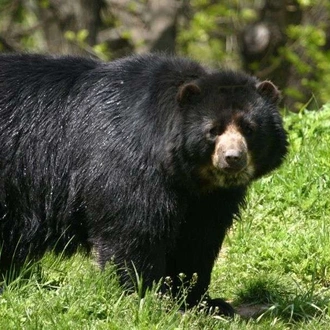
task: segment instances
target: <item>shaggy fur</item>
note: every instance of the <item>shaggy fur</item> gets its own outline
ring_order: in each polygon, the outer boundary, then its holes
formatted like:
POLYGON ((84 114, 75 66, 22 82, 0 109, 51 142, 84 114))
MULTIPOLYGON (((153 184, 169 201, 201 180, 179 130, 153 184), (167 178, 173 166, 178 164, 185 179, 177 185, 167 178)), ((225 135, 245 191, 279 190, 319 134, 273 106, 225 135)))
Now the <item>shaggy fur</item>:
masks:
MULTIPOLYGON (((286 153, 286 135, 277 109, 278 91, 270 82, 260 82, 246 74, 228 71, 211 71, 194 62, 185 59, 155 55, 134 56, 107 63, 76 57, 56 57, 36 55, 0 55, 0 245, 2 249, 0 260, 0 272, 5 273, 12 267, 19 268, 27 258, 34 259, 41 257, 48 249, 72 255, 80 246, 87 250, 96 249, 101 268, 111 259, 116 263, 122 284, 128 288, 133 286, 131 269, 135 268, 143 278, 145 288, 167 276, 172 278, 174 295, 179 282, 176 275, 184 272, 187 282, 197 273, 197 282, 187 297, 187 305, 196 305, 208 289, 211 271, 225 235, 244 200, 247 187, 251 181, 268 173, 280 165, 286 153)), ((218 306, 223 313, 232 314, 232 308, 220 299, 208 299, 209 306, 218 306)))

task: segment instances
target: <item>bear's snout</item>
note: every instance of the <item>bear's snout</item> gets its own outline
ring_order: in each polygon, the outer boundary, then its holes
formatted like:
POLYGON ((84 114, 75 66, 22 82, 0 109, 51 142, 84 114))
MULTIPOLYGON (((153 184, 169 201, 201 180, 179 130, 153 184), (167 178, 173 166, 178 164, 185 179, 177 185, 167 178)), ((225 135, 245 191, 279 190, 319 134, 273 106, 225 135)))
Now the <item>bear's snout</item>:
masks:
POLYGON ((247 153, 243 150, 239 148, 232 148, 227 150, 226 151, 225 149, 223 157, 226 164, 223 165, 228 165, 223 167, 226 171, 226 169, 232 170, 239 171, 245 168, 247 164, 247 153))
POLYGON ((247 167, 248 163, 248 153, 246 140, 236 127, 235 125, 230 125, 222 134, 217 137, 215 145, 214 153, 212 157, 212 162, 214 167, 219 169, 225 172, 232 173, 237 173, 243 170, 247 167))

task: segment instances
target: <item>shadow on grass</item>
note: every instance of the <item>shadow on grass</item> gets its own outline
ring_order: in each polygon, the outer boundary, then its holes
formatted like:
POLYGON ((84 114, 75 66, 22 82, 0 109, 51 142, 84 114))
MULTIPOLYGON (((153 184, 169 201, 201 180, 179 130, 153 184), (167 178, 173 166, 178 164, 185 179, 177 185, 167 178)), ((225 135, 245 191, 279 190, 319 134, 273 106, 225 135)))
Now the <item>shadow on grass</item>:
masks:
POLYGON ((276 318, 285 322, 295 323, 302 322, 328 315, 328 311, 330 302, 330 291, 319 293, 315 292, 314 284, 311 288, 303 289, 296 284, 291 286, 287 283, 282 283, 278 280, 270 278, 266 280, 265 278, 250 281, 237 295, 238 297, 234 303, 237 312, 243 319, 255 319, 259 320, 263 318, 276 318))

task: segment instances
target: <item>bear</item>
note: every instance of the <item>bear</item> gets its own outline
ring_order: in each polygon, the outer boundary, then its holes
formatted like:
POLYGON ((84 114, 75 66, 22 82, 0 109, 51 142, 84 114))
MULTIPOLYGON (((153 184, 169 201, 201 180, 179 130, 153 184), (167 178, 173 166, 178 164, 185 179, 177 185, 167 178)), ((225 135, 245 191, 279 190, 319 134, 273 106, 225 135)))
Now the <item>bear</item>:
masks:
POLYGON ((234 308, 222 299, 209 297, 208 290, 212 270, 226 233, 244 205, 246 193, 250 183, 279 167, 284 161, 288 146, 287 136, 278 107, 280 92, 272 82, 259 80, 243 72, 226 69, 215 70, 187 58, 158 54, 134 55, 108 62, 83 57, 30 54, 1 54, 0 60, 0 272, 4 274, 11 270, 19 270, 26 261, 38 260, 49 250, 71 256, 78 248, 95 254, 101 270, 109 262, 115 263, 120 282, 128 293, 136 287, 135 272, 142 278, 143 292, 156 283, 162 283, 161 292, 169 292, 177 299, 182 293, 182 286, 189 288, 185 294, 185 308, 196 306, 203 300, 209 310, 215 310, 224 315, 233 315, 234 308))

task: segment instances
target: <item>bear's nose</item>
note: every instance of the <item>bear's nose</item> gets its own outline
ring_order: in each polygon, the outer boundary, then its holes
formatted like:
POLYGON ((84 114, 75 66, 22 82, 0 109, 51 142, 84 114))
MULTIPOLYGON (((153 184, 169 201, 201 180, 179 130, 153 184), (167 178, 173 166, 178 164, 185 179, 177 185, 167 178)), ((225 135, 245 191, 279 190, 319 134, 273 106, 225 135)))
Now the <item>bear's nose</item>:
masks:
POLYGON ((242 151, 238 149, 230 149, 226 151, 225 152, 224 157, 226 162, 230 168, 239 170, 245 167, 246 165, 246 154, 242 151))

